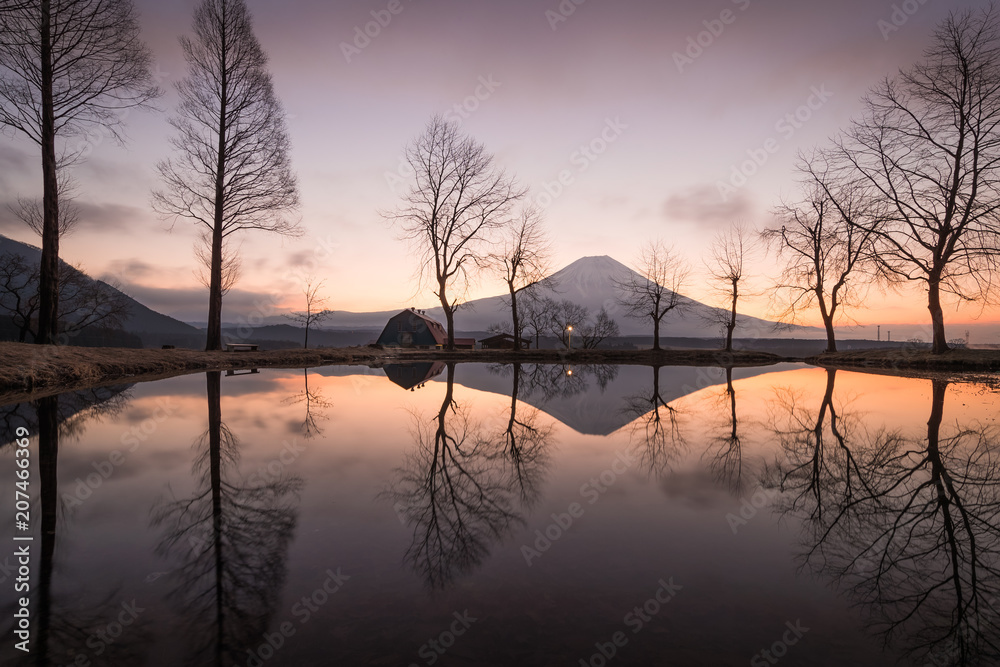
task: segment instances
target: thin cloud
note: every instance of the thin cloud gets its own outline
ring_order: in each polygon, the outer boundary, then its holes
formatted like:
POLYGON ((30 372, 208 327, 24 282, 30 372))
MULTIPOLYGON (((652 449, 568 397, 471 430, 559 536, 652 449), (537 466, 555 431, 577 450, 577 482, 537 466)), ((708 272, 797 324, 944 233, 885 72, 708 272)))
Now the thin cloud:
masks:
POLYGON ((714 227, 724 226, 751 216, 753 212, 753 204, 744 192, 738 192, 730 197, 728 201, 722 201, 715 186, 706 184, 690 188, 684 191, 673 194, 665 201, 663 209, 664 216, 671 221, 692 222, 714 227))

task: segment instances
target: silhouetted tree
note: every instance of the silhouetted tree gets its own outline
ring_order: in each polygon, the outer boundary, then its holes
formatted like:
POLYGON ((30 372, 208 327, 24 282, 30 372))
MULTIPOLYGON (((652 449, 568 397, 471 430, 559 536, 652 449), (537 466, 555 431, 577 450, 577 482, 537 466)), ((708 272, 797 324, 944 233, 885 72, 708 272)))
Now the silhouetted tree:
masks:
POLYGON ((886 202, 889 216, 885 224, 871 230, 878 242, 880 270, 899 281, 917 281, 926 287, 933 332, 932 352, 940 354, 948 350, 941 295, 949 293, 963 300, 990 299, 1000 254, 1000 189, 996 186, 1000 171, 1000 86, 1000 38, 997 7, 990 5, 984 9, 955 12, 939 27, 923 62, 878 85, 864 98, 865 112, 829 153, 837 181, 866 189, 869 196, 886 202))
POLYGON ((545 299, 543 303, 542 308, 546 314, 547 324, 547 331, 561 342, 563 346, 569 348, 571 341, 572 333, 580 335, 590 318, 590 312, 587 308, 567 300, 557 301, 550 299, 545 299))
POLYGON ((310 389, 308 379, 309 369, 303 369, 304 387, 302 392, 286 400, 290 404, 296 404, 303 403, 305 408, 305 415, 302 426, 303 436, 307 439, 311 439, 317 435, 322 434, 323 430, 320 426, 320 422, 328 418, 324 410, 333 407, 333 403, 325 399, 321 391, 316 389, 310 389))
POLYGON ((413 539, 405 558, 432 589, 444 588, 459 575, 472 571, 487 556, 492 545, 507 536, 513 527, 524 522, 515 502, 514 492, 520 481, 511 478, 504 461, 504 453, 496 448, 507 439, 486 437, 482 426, 473 420, 467 408, 461 406, 454 400, 454 364, 449 364, 445 396, 440 410, 430 425, 415 414, 415 447, 383 496, 393 503, 402 520, 413 529, 413 539))
MULTIPOLYGON (((160 92, 152 82, 150 53, 141 40, 138 19, 131 0, 41 0, 34 2, 11 0, 0 3, 0 124, 29 138, 40 147, 43 186, 42 207, 42 253, 39 278, 39 333, 35 342, 54 345, 58 334, 59 234, 64 217, 59 212, 57 138, 83 134, 96 126, 119 141, 127 109, 146 107, 160 92)), ((80 152, 64 156, 64 160, 84 157, 80 152)))
POLYGON ((416 248, 420 259, 419 274, 433 281, 434 293, 439 299, 445 315, 448 335, 447 348, 454 349, 454 313, 465 297, 469 280, 489 254, 484 244, 489 236, 503 227, 512 207, 525 194, 507 174, 495 165, 494 156, 486 151, 484 146, 462 132, 459 124, 438 115, 431 119, 422 135, 406 148, 406 159, 414 173, 414 182, 406 196, 401 209, 386 216, 416 248))
MULTIPOLYGON (((89 328, 103 327, 112 329, 119 328, 131 313, 131 304, 127 296, 114 285, 92 279, 77 268, 67 265, 59 274, 59 317, 61 334, 73 335, 89 328)), ((38 265, 30 264, 18 253, 8 252, 0 255, 0 312, 6 311, 17 329, 20 342, 26 342, 29 333, 36 343, 39 335, 40 289, 40 270, 38 265)))
POLYGON ((535 349, 539 349, 541 336, 547 333, 549 322, 548 314, 546 310, 546 300, 536 293, 534 289, 529 288, 523 292, 519 301, 519 321, 523 326, 524 336, 534 340, 535 349))
MULTIPOLYGON (((59 214, 58 235, 60 239, 70 234, 80 222, 81 213, 79 207, 75 202, 76 184, 65 165, 58 165, 57 180, 57 194, 59 214)), ((15 204, 7 206, 10 211, 40 238, 44 238, 44 212, 42 200, 18 196, 15 204)))
POLYGON ((508 297, 511 310, 511 328, 514 339, 514 350, 521 350, 521 340, 529 324, 522 320, 519 308, 519 300, 522 294, 531 299, 531 292, 547 282, 548 275, 551 271, 551 247, 543 229, 541 213, 536 209, 530 207, 521 211, 520 215, 509 222, 499 244, 499 251, 489 255, 489 262, 500 275, 508 289, 508 297))
POLYGON ((746 292, 746 285, 749 278, 746 269, 754 249, 754 240, 751 232, 743 223, 737 223, 717 234, 713 241, 710 252, 711 256, 706 263, 709 277, 714 291, 719 295, 720 301, 725 300, 727 309, 713 309, 708 317, 714 323, 722 326, 725 333, 724 351, 733 352, 733 337, 738 321, 737 309, 740 298, 748 296, 746 292))
POLYGON ((873 242, 875 231, 880 224, 879 202, 868 198, 857 188, 829 183, 827 169, 816 160, 802 164, 807 179, 804 185, 807 195, 801 203, 783 205, 776 212, 782 226, 766 229, 761 235, 785 262, 774 299, 785 298, 778 315, 783 321, 794 322, 799 319, 801 311, 815 307, 819 310, 827 335, 827 352, 837 352, 835 326, 845 307, 861 306, 874 271, 868 271, 876 254, 873 242), (827 192, 836 193, 833 198, 827 192))
MULTIPOLYGON (((224 239, 222 249, 221 276, 221 292, 223 296, 229 293, 242 277, 242 259, 237 249, 232 249, 228 240, 224 239)), ((194 247, 194 252, 198 265, 195 275, 199 282, 207 289, 211 289, 212 245, 212 234, 202 233, 194 247)))
POLYGON ((584 349, 595 349, 606 339, 615 337, 620 334, 620 328, 618 324, 610 315, 603 306, 594 317, 592 321, 587 321, 580 329, 581 342, 584 349))
POLYGON ((653 326, 653 350, 660 350, 660 331, 663 320, 671 312, 681 312, 688 303, 681 293, 686 286, 690 272, 688 267, 673 250, 660 241, 651 241, 644 246, 638 259, 637 272, 615 281, 615 285, 620 293, 619 299, 629 317, 638 320, 651 322, 653 326))
POLYGON ((328 298, 319 295, 323 285, 323 281, 314 284, 311 280, 305 287, 304 292, 306 303, 306 311, 285 315, 286 318, 304 327, 304 349, 308 349, 308 337, 310 328, 315 325, 320 324, 333 315, 333 311, 323 307, 328 303, 328 298))
POLYGON ((725 403, 723 427, 711 435, 704 455, 709 458, 709 466, 718 481, 725 484, 734 495, 740 495, 744 489, 744 476, 743 437, 737 411, 737 395, 733 383, 733 367, 726 367, 726 384, 720 396, 721 402, 725 403))
POLYGON ((275 93, 267 65, 268 60, 253 31, 252 18, 244 0, 204 0, 195 10, 193 26, 194 38, 180 38, 189 75, 176 86, 181 100, 171 123, 177 134, 170 140, 177 156, 157 164, 165 189, 153 193, 154 208, 169 219, 186 218, 203 227, 211 239, 210 287, 206 350, 222 350, 223 249, 226 238, 241 231, 261 230, 284 235, 298 235, 298 225, 285 217, 298 208, 299 200, 296 179, 291 169, 290 146, 283 109, 275 93))
POLYGON ((246 649, 258 643, 273 617, 287 573, 287 551, 295 532, 298 494, 303 482, 298 476, 283 474, 251 475, 248 480, 239 475, 239 440, 221 419, 221 372, 208 372, 207 377, 208 405, 208 430, 194 442, 197 455, 192 469, 200 484, 192 496, 158 504, 152 513, 151 524, 164 529, 164 536, 157 548, 158 554, 175 559, 177 567, 169 576, 174 585, 172 597, 182 608, 188 634, 200 641, 185 664, 237 665, 246 660, 246 649))
POLYGON ((630 429, 632 441, 640 448, 640 466, 650 474, 663 475, 669 470, 669 466, 680 456, 687 443, 682 433, 681 424, 682 414, 663 399, 660 388, 660 366, 652 366, 652 384, 649 392, 627 397, 624 413, 633 419, 630 429))
MULTIPOLYGON (((830 450, 804 427, 802 437, 782 438, 787 462, 778 462, 770 474, 784 493, 779 499, 778 510, 803 520, 803 563, 846 588, 853 599, 871 609, 870 625, 890 640, 898 640, 921 663, 970 666, 995 662, 1000 656, 1000 629, 996 601, 1000 593, 1000 530, 993 519, 1000 510, 999 465, 995 452, 1000 433, 993 424, 960 422, 949 428, 943 426, 947 380, 933 380, 931 414, 923 437, 910 437, 899 431, 867 428, 857 417, 830 422, 836 445, 830 450)), ((785 407, 793 422, 808 414, 785 407)))

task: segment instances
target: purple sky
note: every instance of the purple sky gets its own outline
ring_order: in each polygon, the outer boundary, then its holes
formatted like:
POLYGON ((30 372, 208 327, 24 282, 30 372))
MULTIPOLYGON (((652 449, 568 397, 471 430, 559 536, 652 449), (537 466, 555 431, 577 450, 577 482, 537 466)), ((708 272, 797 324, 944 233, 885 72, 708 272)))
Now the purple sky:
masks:
MULTIPOLYGON (((289 240, 254 232, 243 236, 244 279, 226 300, 225 320, 233 320, 260 298, 299 308, 301 285, 288 271, 321 251, 315 276, 326 281, 333 309, 361 311, 434 304, 430 293, 417 294, 409 251, 378 214, 399 202, 389 183, 405 144, 420 132, 430 116, 468 101, 462 124, 538 197, 565 171, 572 182, 550 202, 542 196, 560 267, 584 255, 609 255, 630 264, 643 240, 661 236, 682 248, 697 268, 714 231, 736 219, 766 226, 770 207, 795 193, 792 167, 797 152, 823 143, 860 110, 859 99, 878 79, 916 61, 949 9, 979 6, 977 2, 846 0, 839 2, 585 0, 566 18, 559 15, 559 0, 400 0, 387 26, 348 62, 342 47, 391 2, 250 1, 260 41, 269 54, 276 89, 285 106, 302 197, 303 237, 289 240), (724 202, 717 184, 771 138, 779 149, 724 202), (677 58, 707 26, 721 32, 679 70, 677 58), (593 141, 602 154, 589 157, 579 150, 593 141), (798 109, 803 122, 778 122, 798 109), (899 29, 884 35, 895 11, 899 29), (914 15, 900 22, 903 3, 914 15)), ((165 112, 129 115, 127 147, 99 140, 89 161, 76 170, 86 223, 63 243, 63 256, 95 275, 118 276, 135 296, 153 308, 186 320, 204 320, 207 298, 194 277, 194 226, 182 220, 171 229, 151 212, 148 193, 156 186, 155 163, 169 154, 167 116, 177 102, 172 86, 185 72, 177 37, 188 32, 195 1, 139 1, 144 29, 166 94, 158 103, 165 112)), ((40 184, 33 146, 5 139, 0 145, 0 193, 37 196, 40 184)), ((880 322, 924 320, 921 294, 912 294, 907 306, 892 298, 879 311, 880 322)), ((34 243, 30 233, 12 225, 4 211, 0 232, 34 243)), ((501 285, 484 277, 473 296, 498 294, 501 285)), ((763 315, 764 302, 750 309, 763 315)), ((706 293, 696 284, 692 296, 706 293)))

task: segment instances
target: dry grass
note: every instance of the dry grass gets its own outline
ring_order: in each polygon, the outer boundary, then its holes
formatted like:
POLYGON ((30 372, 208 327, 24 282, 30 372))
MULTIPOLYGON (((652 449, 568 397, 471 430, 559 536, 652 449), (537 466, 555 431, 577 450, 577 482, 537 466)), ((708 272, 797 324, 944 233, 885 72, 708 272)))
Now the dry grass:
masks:
POLYGON ((925 349, 916 350, 903 348, 892 349, 853 351, 819 355, 805 360, 809 363, 826 367, 841 367, 958 372, 981 372, 1000 371, 1000 350, 984 349, 955 349, 943 354, 936 355, 925 349))
POLYGON ((385 355, 377 351, 363 348, 253 352, 209 352, 199 351, 38 346, 25 344, 0 342, 0 402, 9 403, 45 395, 115 383, 145 381, 202 371, 274 367, 283 368, 303 368, 334 364, 367 363, 378 360, 385 355))

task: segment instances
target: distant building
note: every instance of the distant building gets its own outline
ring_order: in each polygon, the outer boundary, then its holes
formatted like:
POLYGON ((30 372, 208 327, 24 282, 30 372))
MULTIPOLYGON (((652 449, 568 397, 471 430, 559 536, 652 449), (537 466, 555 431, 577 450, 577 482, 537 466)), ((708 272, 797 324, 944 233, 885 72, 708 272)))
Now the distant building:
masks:
MULTIPOLYGON (((443 325, 421 311, 410 308, 401 312, 390 319, 375 343, 384 347, 398 347, 416 349, 438 349, 447 346, 447 332, 443 325)), ((455 348, 460 349, 475 350, 475 339, 467 338, 455 338, 455 348)))
MULTIPOLYGON (((479 341, 481 348, 485 350, 491 349, 504 350, 510 350, 514 349, 515 337, 511 334, 502 333, 479 341)), ((530 349, 531 343, 531 339, 521 338, 521 349, 530 349)))

